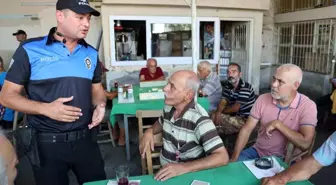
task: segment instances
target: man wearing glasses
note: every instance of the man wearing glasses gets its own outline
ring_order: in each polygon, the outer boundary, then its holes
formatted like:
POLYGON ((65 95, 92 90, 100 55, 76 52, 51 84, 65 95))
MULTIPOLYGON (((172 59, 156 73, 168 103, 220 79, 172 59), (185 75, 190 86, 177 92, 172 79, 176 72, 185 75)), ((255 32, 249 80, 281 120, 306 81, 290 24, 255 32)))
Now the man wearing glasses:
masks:
POLYGON ((161 68, 159 67, 157 67, 157 63, 156 59, 152 58, 151 58, 147 60, 147 66, 146 68, 142 68, 139 75, 140 77, 140 82, 149 81, 158 81, 165 80, 165 77, 163 72, 161 68))

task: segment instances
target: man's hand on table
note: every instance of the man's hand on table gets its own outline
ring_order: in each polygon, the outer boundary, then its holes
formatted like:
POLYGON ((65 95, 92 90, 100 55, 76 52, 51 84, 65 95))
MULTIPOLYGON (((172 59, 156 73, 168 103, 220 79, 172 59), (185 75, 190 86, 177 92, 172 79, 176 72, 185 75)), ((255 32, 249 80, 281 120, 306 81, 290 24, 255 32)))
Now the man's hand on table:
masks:
POLYGON ((267 178, 263 178, 261 184, 262 185, 284 185, 287 183, 279 177, 277 176, 273 176, 275 177, 267 178))
POLYGON ((140 153, 143 159, 144 157, 145 159, 145 154, 147 149, 149 148, 147 147, 151 147, 151 150, 154 151, 154 137, 152 128, 150 128, 146 130, 142 138, 141 139, 139 147, 140 153))
POLYGON ((173 177, 182 175, 189 172, 187 168, 182 164, 178 164, 170 163, 161 168, 157 174, 156 174, 154 178, 159 181, 164 181, 173 177))

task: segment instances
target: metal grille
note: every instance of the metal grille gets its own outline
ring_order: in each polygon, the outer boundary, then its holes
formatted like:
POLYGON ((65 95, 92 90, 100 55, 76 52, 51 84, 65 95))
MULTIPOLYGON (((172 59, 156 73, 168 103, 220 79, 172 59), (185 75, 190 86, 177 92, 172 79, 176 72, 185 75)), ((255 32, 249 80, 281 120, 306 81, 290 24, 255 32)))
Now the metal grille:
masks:
POLYGON ((249 49, 249 31, 250 27, 249 26, 249 22, 238 22, 232 24, 232 60, 230 61, 240 64, 242 69, 243 75, 243 79, 247 81, 248 79, 248 65, 249 57, 248 59, 249 49))
POLYGON ((336 1, 334 0, 274 0, 276 5, 276 13, 285 13, 290 12, 303 10, 317 8, 331 6, 336 4, 336 1))
POLYGON ((324 20, 301 22, 281 24, 277 24, 277 41, 276 45, 277 51, 276 50, 277 61, 276 63, 280 65, 287 63, 292 63, 297 65, 302 68, 302 70, 326 74, 329 74, 331 71, 331 61, 333 57, 334 49, 334 25, 335 20, 324 20))

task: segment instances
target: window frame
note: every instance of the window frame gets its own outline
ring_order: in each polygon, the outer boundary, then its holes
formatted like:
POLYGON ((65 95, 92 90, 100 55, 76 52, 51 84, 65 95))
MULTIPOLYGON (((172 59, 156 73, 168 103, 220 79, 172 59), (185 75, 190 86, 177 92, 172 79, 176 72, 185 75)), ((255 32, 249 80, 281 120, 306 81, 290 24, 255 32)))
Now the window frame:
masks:
MULTIPOLYGON (((109 22, 110 28, 109 32, 110 40, 110 52, 111 60, 110 62, 112 66, 143 66, 146 64, 146 60, 132 61, 117 61, 116 58, 115 38, 114 21, 119 20, 125 20, 146 21, 146 50, 147 58, 152 58, 152 42, 151 37, 152 39, 152 33, 151 24, 191 24, 192 22, 191 17, 167 16, 118 16, 112 15, 114 16, 109 16, 109 22)), ((209 60, 205 59, 206 60, 213 64, 217 64, 219 59, 220 42, 220 21, 218 17, 197 17, 197 29, 196 33, 199 37, 200 31, 200 25, 199 27, 201 21, 214 22, 215 26, 214 31, 215 38, 214 49, 214 59, 209 60)), ((159 65, 188 65, 192 64, 192 57, 154 57, 158 62, 159 65)), ((198 52, 200 50, 200 46, 199 39, 197 39, 196 48, 198 52)), ((202 59, 199 59, 199 56, 197 56, 197 61, 202 61, 202 59)))

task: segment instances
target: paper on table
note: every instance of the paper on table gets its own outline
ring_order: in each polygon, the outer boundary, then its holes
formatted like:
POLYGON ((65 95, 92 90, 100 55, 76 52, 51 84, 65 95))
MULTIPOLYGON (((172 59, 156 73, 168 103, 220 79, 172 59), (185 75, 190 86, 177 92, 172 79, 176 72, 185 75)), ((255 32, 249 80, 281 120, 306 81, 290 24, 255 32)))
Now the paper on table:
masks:
MULTIPOLYGON (((140 185, 141 180, 129 180, 129 185, 140 185)), ((117 181, 115 181, 109 180, 107 184, 108 185, 118 185, 117 181)))
POLYGON ((255 160, 247 161, 242 162, 247 166, 247 167, 254 175, 257 179, 261 179, 261 178, 274 176, 274 175, 283 171, 284 169, 275 158, 272 157, 273 163, 273 167, 269 169, 265 170, 257 168, 255 165, 255 160))

